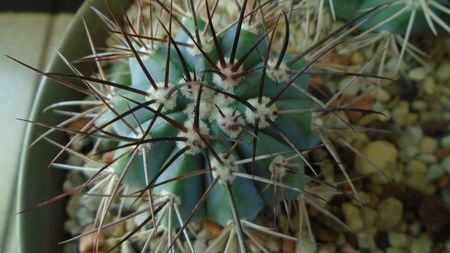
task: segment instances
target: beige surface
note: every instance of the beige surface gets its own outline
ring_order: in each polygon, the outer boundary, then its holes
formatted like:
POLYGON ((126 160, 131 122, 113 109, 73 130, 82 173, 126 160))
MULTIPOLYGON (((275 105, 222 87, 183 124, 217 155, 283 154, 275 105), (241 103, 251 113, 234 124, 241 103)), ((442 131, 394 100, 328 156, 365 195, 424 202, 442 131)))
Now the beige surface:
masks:
POLYGON ((16 240, 15 223, 17 211, 15 207, 15 194, 19 156, 26 124, 15 118, 27 118, 29 111, 39 79, 36 74, 9 59, 5 55, 11 56, 36 67, 43 69, 50 54, 54 52, 58 42, 73 14, 60 14, 56 15, 23 13, 0 13, 0 100, 2 104, 0 108, 0 198, 1 202, 0 209, 0 252, 14 252, 14 240, 16 240))

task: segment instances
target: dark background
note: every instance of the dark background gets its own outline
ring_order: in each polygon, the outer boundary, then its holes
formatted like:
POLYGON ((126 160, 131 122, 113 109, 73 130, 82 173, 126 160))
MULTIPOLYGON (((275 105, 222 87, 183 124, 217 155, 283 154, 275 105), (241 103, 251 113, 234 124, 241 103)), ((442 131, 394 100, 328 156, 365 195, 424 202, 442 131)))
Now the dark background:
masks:
POLYGON ((14 0, 0 0, 0 12, 12 11, 17 12, 46 12, 50 13, 67 12, 75 12, 84 1, 85 0, 14 0))

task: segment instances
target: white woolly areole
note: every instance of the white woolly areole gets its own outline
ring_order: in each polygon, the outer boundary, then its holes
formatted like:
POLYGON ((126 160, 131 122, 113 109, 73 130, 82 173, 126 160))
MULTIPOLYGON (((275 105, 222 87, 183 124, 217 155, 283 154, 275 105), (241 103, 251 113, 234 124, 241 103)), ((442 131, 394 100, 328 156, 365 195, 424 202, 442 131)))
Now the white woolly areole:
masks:
POLYGON ((226 66, 222 66, 220 62, 220 60, 216 65, 218 69, 223 75, 223 76, 220 75, 216 73, 214 73, 213 78, 213 82, 220 87, 221 87, 227 91, 232 92, 234 87, 238 85, 240 83, 241 77, 236 77, 236 76, 241 74, 243 69, 242 65, 239 67, 237 71, 233 71, 232 69, 233 65, 229 63, 229 58, 225 58, 226 66))
MULTIPOLYGON (((200 119, 205 120, 209 120, 214 110, 214 106, 213 104, 212 106, 210 101, 206 101, 202 100, 201 99, 199 107, 199 111, 200 119)), ((192 117, 194 117, 196 108, 196 102, 195 102, 188 104, 188 105, 185 110, 186 114, 188 115, 192 115, 192 117)))
POLYGON ((288 162, 285 157, 281 156, 276 156, 271 162, 269 166, 269 170, 274 178, 282 179, 285 176, 288 169, 286 166, 288 163, 288 162))
MULTIPOLYGON (((206 149, 206 145, 202 139, 199 134, 193 127, 193 119, 189 119, 189 120, 185 122, 184 127, 188 128, 186 132, 180 132, 178 136, 181 137, 185 137, 187 140, 184 142, 180 142, 182 141, 177 142, 177 146, 181 149, 185 148, 187 145, 189 148, 186 152, 190 154, 197 154, 201 152, 205 147, 206 149)), ((209 138, 209 130, 207 126, 204 122, 200 120, 199 126, 199 130, 198 130, 203 137, 205 139, 209 138)))
POLYGON ((142 60, 144 61, 148 59, 158 48, 157 44, 153 45, 153 49, 151 45, 147 45, 147 48, 143 46, 139 49, 139 53, 141 53, 142 54, 141 59, 142 60))
POLYGON ((173 201, 175 205, 180 205, 182 202, 180 197, 175 195, 172 193, 166 190, 164 190, 159 193, 162 196, 167 198, 168 199, 173 201))
POLYGON ((277 107, 275 103, 269 106, 267 105, 270 101, 270 98, 266 97, 262 97, 261 99, 261 103, 258 103, 258 98, 253 98, 246 101, 254 107, 257 110, 253 111, 249 108, 246 108, 245 114, 246 118, 247 121, 251 124, 255 125, 257 119, 259 119, 259 124, 257 125, 261 128, 263 128, 269 126, 269 124, 266 119, 266 117, 271 120, 273 121, 276 119, 277 115, 277 107))
POLYGON ((236 138, 242 130, 241 124, 242 125, 244 124, 244 120, 243 120, 239 111, 235 110, 226 107, 220 109, 222 113, 222 114, 219 112, 215 114, 215 118, 218 125, 221 130, 228 136, 232 138, 236 138))
POLYGON ((259 30, 259 26, 251 26, 247 24, 249 23, 245 22, 242 25, 242 30, 244 30, 256 35, 257 33, 258 35, 259 30))
MULTIPOLYGON (((207 37, 201 33, 200 33, 201 47, 201 48, 205 53, 209 53, 214 48, 214 44, 212 40, 209 36, 207 37)), ((187 47, 187 52, 194 56, 201 54, 201 52, 195 44, 191 38, 188 38, 187 43, 193 46, 191 47, 187 47)), ((200 43, 196 43, 199 44, 200 44, 200 43)))
MULTIPOLYGON (((187 98, 195 102, 197 99, 198 93, 200 88, 200 84, 196 81, 187 82, 183 79, 178 82, 178 84, 183 84, 183 85, 180 89, 182 94, 187 98)), ((202 89, 201 100, 210 101, 214 96, 214 91, 208 88, 204 87, 202 89)))
POLYGON ((270 79, 271 79, 277 82, 281 82, 288 81, 289 79, 289 75, 288 73, 289 69, 285 62, 281 62, 280 67, 279 65, 278 69, 275 69, 276 61, 275 59, 270 59, 267 64, 268 65, 266 71, 266 72, 270 79))
POLYGON ((177 92, 173 92, 168 98, 168 94, 172 88, 171 89, 171 85, 169 82, 167 87, 164 87, 164 82, 160 82, 156 83, 158 89, 155 90, 152 86, 147 91, 148 95, 146 97, 147 100, 155 100, 155 102, 149 106, 156 111, 160 105, 163 105, 162 111, 166 111, 171 110, 176 106, 177 92))
POLYGON ((215 159, 211 162, 212 174, 214 178, 218 177, 220 178, 222 182, 227 182, 232 183, 236 176, 232 173, 238 171, 238 166, 234 164, 234 159, 231 155, 226 158, 225 159, 224 155, 220 155, 220 156, 222 163, 221 163, 216 159, 215 159))
MULTIPOLYGON (((139 154, 145 153, 149 150, 151 149, 151 143, 144 143, 139 145, 138 150, 139 154)), ((130 138, 141 139, 142 139, 143 135, 140 128, 136 128, 135 131, 136 132, 131 132, 130 136, 132 137, 130 138), (137 133, 139 134, 136 134, 137 133)), ((150 137, 150 134, 147 134, 148 137, 150 137)))

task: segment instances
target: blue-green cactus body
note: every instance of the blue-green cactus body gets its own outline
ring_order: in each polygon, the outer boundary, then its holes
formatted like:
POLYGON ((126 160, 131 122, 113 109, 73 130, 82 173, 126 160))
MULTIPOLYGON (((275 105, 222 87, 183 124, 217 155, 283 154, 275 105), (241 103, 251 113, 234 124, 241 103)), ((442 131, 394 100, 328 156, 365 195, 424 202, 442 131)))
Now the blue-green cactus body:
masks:
MULTIPOLYGON (((242 142, 228 154, 229 159, 236 162, 245 159, 278 153, 277 155, 253 162, 231 165, 234 171, 256 176, 295 188, 297 191, 274 186, 251 178, 244 178, 234 175, 228 178, 238 213, 242 219, 253 220, 265 205, 278 201, 295 199, 305 186, 302 163, 299 157, 293 159, 288 163, 295 165, 293 169, 281 163, 282 173, 274 177, 279 172, 270 170, 274 165, 275 156, 280 162, 289 156, 296 155, 299 150, 311 147, 318 143, 318 137, 311 131, 312 121, 311 113, 298 113, 274 115, 274 126, 267 122, 261 126, 257 139, 245 132, 253 132, 254 125, 248 122, 246 114, 250 111, 242 102, 257 98, 263 72, 264 60, 263 56, 268 49, 267 39, 262 29, 250 31, 245 28, 241 31, 234 64, 247 54, 258 41, 260 42, 236 71, 241 74, 231 88, 220 82, 220 76, 212 71, 216 65, 218 69, 227 67, 220 64, 218 52, 214 46, 207 51, 207 57, 191 48, 179 46, 186 67, 172 44, 170 49, 169 80, 165 80, 167 49, 167 44, 160 44, 154 49, 149 49, 140 58, 160 91, 166 83, 168 90, 175 89, 170 95, 175 97, 173 106, 167 106, 171 98, 165 97, 160 113, 187 127, 192 126, 195 116, 194 110, 198 93, 187 95, 182 91, 189 88, 184 67, 188 68, 192 79, 196 75, 196 80, 202 80, 202 93, 200 111, 201 124, 208 130, 205 137, 211 136, 210 147, 203 147, 205 152, 194 152, 190 149, 179 156, 172 164, 168 164, 172 157, 182 150, 184 142, 176 143, 169 141, 152 142, 140 149, 131 162, 133 146, 118 150, 114 156, 120 160, 112 166, 119 176, 127 169, 125 179, 128 184, 139 189, 145 188, 163 167, 168 167, 154 182, 155 184, 200 170, 209 169, 213 172, 174 181, 154 188, 153 193, 172 195, 179 199, 181 216, 185 219, 197 203, 218 172, 216 167, 221 166, 215 155, 222 157, 232 150, 233 143, 230 139, 242 142), (219 122, 221 110, 241 115, 236 120, 247 126, 235 135, 225 132, 219 122), (239 100, 227 96, 210 88, 211 86, 237 96, 239 100), (143 168, 147 168, 148 179, 144 177, 143 168), (252 147, 255 140, 257 144, 255 154, 252 147), (207 162, 205 154, 210 158, 207 162)), ((125 113, 139 104, 149 101, 156 92, 154 88, 135 57, 130 57, 129 62, 129 76, 118 75, 114 78, 130 83, 130 87, 150 94, 145 95, 119 89, 111 100, 114 109, 120 114, 125 113)), ((233 217, 224 179, 213 188, 206 201, 194 215, 194 219, 208 219, 225 226, 233 217)), ((155 114, 159 104, 155 103, 139 109, 123 117, 127 124, 120 120, 113 123, 112 127, 117 133, 135 138, 143 138, 135 133, 147 128, 155 114)), ((310 108, 309 101, 299 88, 307 90, 308 79, 307 75, 303 75, 275 101, 276 111, 310 108)), ((164 118, 158 117, 146 138, 170 137, 184 136, 182 132, 164 118)), ((279 81, 266 73, 263 96, 268 100, 276 96, 291 78, 291 73, 286 72, 279 81)), ((233 27, 218 38, 225 63, 228 65, 237 28, 233 27)), ((181 31, 174 36, 175 41, 192 44, 192 39, 187 36, 185 32, 181 31)), ((182 23, 194 34, 192 20, 186 19, 182 23)), ((305 64, 301 62, 290 66, 290 71, 299 70, 305 64)), ((120 65, 112 67, 126 73, 126 66, 120 65)), ((211 36, 204 36, 204 43, 214 43, 208 40, 211 36)), ((206 22, 198 21, 200 28, 204 27, 206 22)), ((112 114, 103 123, 116 117, 112 114)))

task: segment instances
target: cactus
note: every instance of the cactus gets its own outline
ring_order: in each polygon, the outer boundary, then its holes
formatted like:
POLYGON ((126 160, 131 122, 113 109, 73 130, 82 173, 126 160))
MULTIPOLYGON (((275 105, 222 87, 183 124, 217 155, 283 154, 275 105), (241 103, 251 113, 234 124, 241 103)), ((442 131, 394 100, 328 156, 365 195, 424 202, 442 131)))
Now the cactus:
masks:
MULTIPOLYGON (((54 130, 66 131, 75 135, 63 150, 70 150, 69 145, 83 139, 92 140, 94 147, 89 156, 78 154, 85 161, 83 166, 63 165, 59 167, 94 171, 89 180, 80 187, 105 195, 99 205, 98 231, 108 225, 108 213, 117 197, 122 196, 149 203, 148 208, 135 212, 145 216, 135 229, 118 243, 124 242, 141 229, 166 230, 169 251, 173 248, 180 237, 184 238, 193 252, 186 226, 193 221, 211 220, 223 227, 229 227, 237 236, 241 252, 247 252, 245 237, 254 229, 273 236, 294 239, 290 236, 269 230, 253 223, 265 206, 275 206, 295 200, 304 193, 307 181, 306 171, 316 172, 306 158, 308 151, 324 144, 338 161, 335 152, 321 125, 324 117, 338 111, 361 110, 348 108, 331 108, 308 92, 309 78, 307 71, 316 60, 335 47, 355 24, 367 18, 368 13, 355 18, 338 31, 322 40, 303 53, 290 54, 290 25, 288 10, 284 11, 276 1, 266 3, 241 1, 236 19, 226 25, 217 21, 218 1, 186 1, 184 8, 176 2, 163 2, 156 0, 146 7, 151 17, 145 17, 141 0, 137 3, 138 9, 136 17, 125 16, 125 26, 118 25, 121 20, 116 13, 98 14, 110 31, 116 44, 104 52, 99 53, 92 44, 92 54, 80 60, 96 63, 97 73, 93 75, 79 72, 76 67, 66 60, 74 74, 40 73, 88 95, 86 100, 56 104, 52 108, 76 104, 89 108, 57 126, 46 126, 54 130), (85 116, 90 122, 80 130, 71 130, 66 127, 69 122, 85 116), (104 162, 91 158, 113 153, 111 160, 104 162), (82 82, 84 86, 78 86, 72 83, 74 79, 82 82), (314 58, 304 58, 310 52, 315 52, 314 58)), ((141 250, 148 249, 148 242, 155 232, 151 232, 141 250)), ((91 36, 86 25, 89 42, 91 36)))

